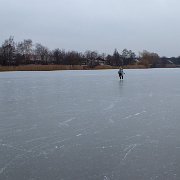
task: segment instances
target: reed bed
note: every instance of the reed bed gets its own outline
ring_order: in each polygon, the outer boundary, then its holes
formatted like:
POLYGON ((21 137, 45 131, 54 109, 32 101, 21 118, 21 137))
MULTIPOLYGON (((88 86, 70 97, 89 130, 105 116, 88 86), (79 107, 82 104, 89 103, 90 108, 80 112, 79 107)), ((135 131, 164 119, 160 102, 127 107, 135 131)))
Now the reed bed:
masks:
MULTIPOLYGON (((108 69, 116 69, 120 68, 118 66, 102 65, 97 66, 93 68, 87 67, 89 66, 73 65, 21 65, 19 66, 0 66, 0 72, 7 71, 46 71, 63 70, 91 70, 108 69)), ((125 69, 139 69, 146 68, 142 65, 127 65, 129 66, 124 66, 125 69)))

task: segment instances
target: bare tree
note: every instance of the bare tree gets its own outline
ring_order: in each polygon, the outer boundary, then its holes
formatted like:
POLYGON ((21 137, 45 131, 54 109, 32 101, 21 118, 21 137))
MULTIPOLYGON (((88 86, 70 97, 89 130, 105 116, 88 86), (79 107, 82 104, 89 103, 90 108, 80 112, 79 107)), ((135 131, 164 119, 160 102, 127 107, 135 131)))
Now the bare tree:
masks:
POLYGON ((62 64, 64 59, 65 59, 65 52, 64 51, 59 49, 59 48, 56 49, 52 51, 52 52, 54 60, 55 63, 58 64, 62 64))
POLYGON ((67 52, 65 58, 66 65, 67 64, 72 65, 76 65, 81 64, 81 54, 75 51, 69 51, 71 52, 67 52))
POLYGON ((121 61, 120 55, 118 51, 116 50, 118 49, 115 49, 113 55, 113 60, 112 65, 114 66, 118 66, 123 65, 121 61))
POLYGON ((131 64, 135 62, 136 54, 131 50, 124 49, 122 52, 123 65, 124 64, 126 65, 131 64))
POLYGON ((152 53, 145 50, 141 53, 140 54, 140 63, 146 66, 147 67, 156 67, 156 66, 159 62, 160 59, 158 54, 156 53, 152 53))
POLYGON ((23 63, 28 63, 28 62, 31 58, 33 50, 32 48, 33 46, 32 40, 30 39, 26 39, 28 40, 25 40, 21 42, 18 43, 16 49, 16 51, 19 56, 21 55, 24 59, 25 62, 23 63))
POLYGON ((87 58, 87 63, 90 67, 94 67, 96 64, 95 60, 99 57, 97 56, 99 56, 97 51, 91 51, 89 50, 84 53, 85 55, 86 60, 87 58))
POLYGON ((39 43, 37 43, 35 48, 35 52, 38 59, 38 60, 42 61, 43 64, 48 64, 49 58, 49 49, 48 48, 44 46, 39 43))
POLYGON ((14 37, 12 36, 10 36, 7 40, 6 39, 2 45, 1 51, 2 65, 11 65, 15 64, 15 49, 16 51, 15 46, 14 37))

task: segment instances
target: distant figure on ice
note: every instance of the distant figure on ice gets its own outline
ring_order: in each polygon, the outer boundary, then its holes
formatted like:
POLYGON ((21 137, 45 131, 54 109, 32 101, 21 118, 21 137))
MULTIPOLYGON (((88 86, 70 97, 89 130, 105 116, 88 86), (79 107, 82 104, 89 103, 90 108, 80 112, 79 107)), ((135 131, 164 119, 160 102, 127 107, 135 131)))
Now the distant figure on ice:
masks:
POLYGON ((123 79, 123 75, 126 73, 123 72, 123 68, 121 66, 118 72, 120 80, 121 79, 123 79))

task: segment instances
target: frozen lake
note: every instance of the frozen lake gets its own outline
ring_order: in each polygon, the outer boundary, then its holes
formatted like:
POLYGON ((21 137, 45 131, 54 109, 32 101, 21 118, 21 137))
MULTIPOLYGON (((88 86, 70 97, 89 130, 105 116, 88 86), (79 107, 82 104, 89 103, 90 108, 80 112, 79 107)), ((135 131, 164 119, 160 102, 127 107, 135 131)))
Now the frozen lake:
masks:
POLYGON ((65 71, 43 72, 10 72, 0 73, 0 179, 5 180, 180 180, 180 69, 148 69, 146 70, 125 70, 125 79, 120 81, 118 77, 117 70, 87 71, 65 71))

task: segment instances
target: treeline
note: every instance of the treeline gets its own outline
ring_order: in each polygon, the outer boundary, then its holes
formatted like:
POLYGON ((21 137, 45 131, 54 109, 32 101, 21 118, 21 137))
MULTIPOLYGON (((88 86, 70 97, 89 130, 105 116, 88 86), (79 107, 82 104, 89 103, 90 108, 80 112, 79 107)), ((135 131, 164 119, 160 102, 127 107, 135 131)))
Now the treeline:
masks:
POLYGON ((120 53, 115 49, 113 55, 103 53, 99 53, 96 51, 92 51, 88 50, 83 53, 75 51, 66 51, 58 48, 51 50, 47 47, 39 43, 34 44, 31 39, 26 39, 20 42, 15 42, 13 37, 11 36, 4 41, 0 47, 0 65, 5 66, 13 66, 33 64, 39 64, 46 65, 50 64, 65 65, 85 65, 90 67, 94 67, 98 65, 122 66, 129 65, 138 64, 143 65, 147 67, 164 67, 168 64, 173 64, 180 65, 180 57, 174 58, 159 57, 159 55, 155 53, 147 52, 149 51, 144 51, 137 56, 132 50, 125 49, 120 53))

